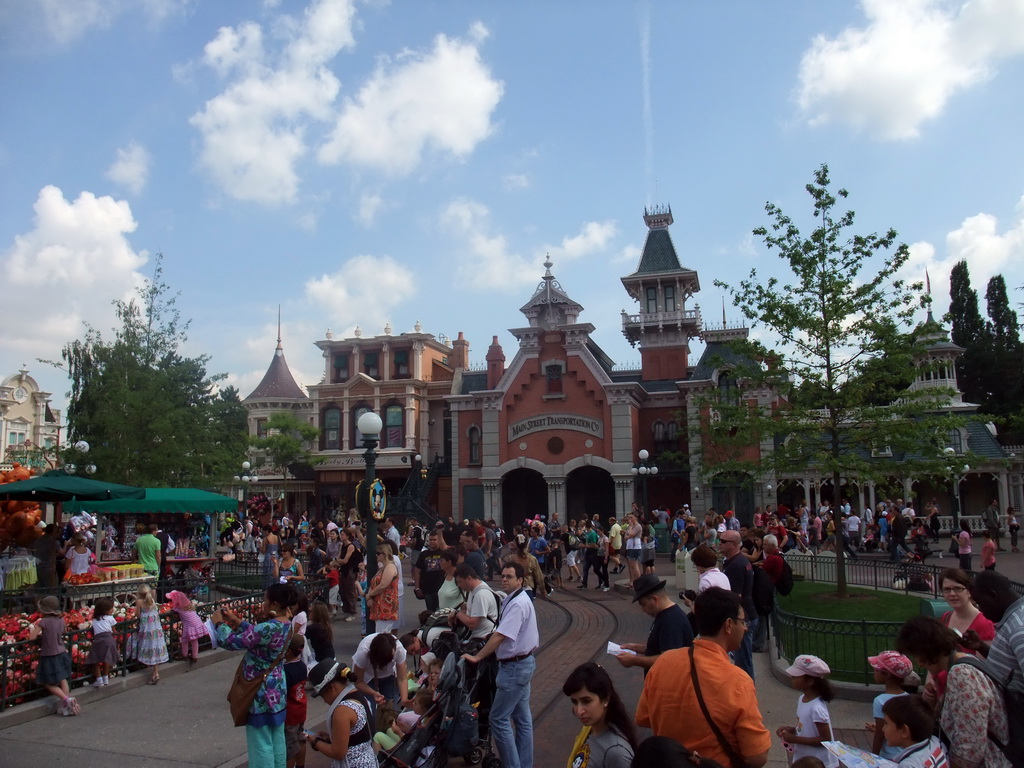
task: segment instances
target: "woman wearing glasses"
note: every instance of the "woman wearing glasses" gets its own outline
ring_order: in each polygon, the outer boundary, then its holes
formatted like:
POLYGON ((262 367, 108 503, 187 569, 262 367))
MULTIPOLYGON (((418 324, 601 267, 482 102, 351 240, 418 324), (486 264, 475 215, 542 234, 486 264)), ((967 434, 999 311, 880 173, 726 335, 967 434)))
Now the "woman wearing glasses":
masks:
POLYGON ((950 568, 943 571, 940 575, 941 594, 952 610, 945 612, 941 618, 941 623, 962 637, 970 630, 974 631, 978 637, 988 642, 995 636, 995 628, 992 622, 984 616, 971 600, 968 588, 971 576, 960 568, 950 568))

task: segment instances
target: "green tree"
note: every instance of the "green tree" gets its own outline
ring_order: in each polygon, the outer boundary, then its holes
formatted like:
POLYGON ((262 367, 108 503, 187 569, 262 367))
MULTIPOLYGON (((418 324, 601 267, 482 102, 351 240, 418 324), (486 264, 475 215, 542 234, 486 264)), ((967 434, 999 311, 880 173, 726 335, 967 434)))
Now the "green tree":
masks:
MULTIPOLYGON (((141 286, 133 300, 113 302, 119 323, 112 341, 104 341, 100 332, 87 324, 84 339, 69 342, 62 351, 62 361, 52 363, 66 372, 71 382, 68 407, 69 445, 83 438, 92 446, 87 461, 97 467, 97 476, 115 482, 146 486, 209 486, 230 477, 246 447, 246 413, 232 388, 215 395, 215 385, 224 375, 207 375, 208 356, 183 357, 178 350, 187 339, 188 322, 183 322, 175 305, 177 297, 163 281, 162 258, 157 256, 154 278, 141 286)), ((80 458, 72 452, 65 458, 72 460, 80 458)))
POLYGON ((251 444, 258 454, 262 454, 267 464, 283 471, 296 464, 311 465, 314 461, 309 446, 319 435, 320 429, 288 413, 278 413, 271 416, 266 422, 267 436, 262 438, 251 438, 251 444))
POLYGON ((990 331, 980 313, 977 292, 972 288, 967 262, 963 259, 952 268, 950 276, 950 306, 945 318, 951 325, 951 341, 966 349, 955 365, 958 384, 967 401, 984 405, 991 401, 992 395, 987 386, 987 372, 991 365, 992 340, 990 331))
MULTIPOLYGON (((703 470, 766 475, 799 475, 809 469, 832 480, 833 495, 838 496, 845 477, 864 481, 892 472, 892 465, 873 459, 873 454, 887 448, 903 459, 902 470, 944 472, 940 453, 950 419, 935 412, 950 392, 933 388, 905 389, 894 385, 893 372, 910 370, 924 357, 920 335, 912 332, 913 315, 926 301, 918 284, 909 285, 896 276, 910 255, 892 228, 883 234, 853 234, 854 212, 838 210, 839 201, 848 197, 846 190, 831 191, 827 165, 820 167, 806 188, 813 201, 814 228, 805 238, 795 222, 773 203, 765 205, 772 225, 753 230, 770 250, 776 250, 792 274, 791 282, 760 278, 755 270, 736 285, 718 281, 755 328, 762 325, 778 340, 770 356, 761 345, 739 342, 739 357, 750 361, 734 372, 741 392, 738 397, 713 397, 705 406, 718 412, 705 426, 709 449, 702 458, 703 470), (758 406, 753 393, 776 392, 780 399, 758 406), (758 444, 774 450, 751 451, 758 444)), ((841 597, 848 595, 842 551, 837 557, 837 587, 841 597)))

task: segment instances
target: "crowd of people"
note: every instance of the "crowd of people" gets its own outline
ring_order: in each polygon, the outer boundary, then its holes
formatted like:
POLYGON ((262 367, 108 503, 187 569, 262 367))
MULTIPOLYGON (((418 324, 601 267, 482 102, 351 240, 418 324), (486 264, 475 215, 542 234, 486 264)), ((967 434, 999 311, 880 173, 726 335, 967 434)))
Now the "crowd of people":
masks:
MULTIPOLYGON (((573 669, 562 686, 582 729, 568 748, 570 768, 623 768, 656 758, 663 765, 764 765, 774 736, 792 755, 794 766, 838 765, 822 743, 833 739, 828 703, 832 697, 827 660, 800 655, 787 670, 798 693, 794 722, 769 730, 758 706, 752 656, 763 642, 758 585, 776 586, 784 576, 784 550, 847 547, 854 556, 874 530, 887 530, 878 546, 902 547, 899 521, 928 523, 895 504, 868 520, 845 510, 758 510, 754 528, 742 526, 731 512, 698 522, 684 506, 674 517, 633 510, 622 520, 531 520, 507 533, 493 522, 439 522, 428 528, 412 521, 402 533, 389 519, 380 525, 376 576, 366 581, 366 530, 354 517, 330 522, 284 519, 262 526, 246 520, 229 520, 221 536, 222 553, 258 558, 266 587, 259 620, 246 620, 226 608, 211 615, 217 645, 244 652, 236 679, 259 682, 243 713, 250 765, 303 765, 305 750, 321 751, 338 764, 376 766, 376 750, 393 747, 427 709, 441 670, 428 655, 432 640, 447 629, 479 641, 467 664, 497 660, 496 692, 490 711, 490 732, 503 766, 533 768, 531 689, 541 637, 534 605, 571 581, 586 589, 591 570, 604 590, 612 573, 625 573, 634 601, 653 620, 646 643, 623 643, 615 661, 642 670, 645 681, 634 711, 627 708, 604 668, 589 662, 573 669), (647 557, 657 531, 669 530, 675 556, 687 551, 700 576, 696 590, 673 599, 647 557), (408 622, 402 611, 403 559, 409 559, 409 584, 427 608, 417 619, 421 630, 398 636, 408 622), (350 655, 337 653, 332 623, 361 620, 361 639, 350 655), (325 731, 305 732, 305 696, 321 696, 329 706, 325 731), (299 587, 314 576, 331 584, 326 600, 311 603, 299 587), (376 709, 389 702, 397 708, 395 720, 380 729, 376 709), (638 744, 636 726, 650 728, 655 737, 638 744)), ((952 567, 941 574, 941 591, 950 608, 939 620, 917 616, 906 623, 892 648, 868 659, 884 692, 873 701, 867 727, 876 753, 905 766, 1011 766, 1002 747, 1010 743, 1012 719, 1002 695, 1007 681, 1024 679, 1024 603, 1001 573, 952 567), (914 666, 927 670, 927 680, 915 679, 914 666)), ((55 598, 44 598, 32 635, 42 643, 37 679, 59 698, 62 715, 81 711, 68 689, 69 663, 55 598)), ((151 591, 144 587, 136 597, 140 623, 138 653, 155 685, 168 654, 151 591)), ((207 628, 184 593, 167 594, 183 625, 181 654, 193 661, 207 628)), ((117 652, 102 637, 110 631, 110 606, 96 604, 93 618, 95 685, 103 686, 117 652)))

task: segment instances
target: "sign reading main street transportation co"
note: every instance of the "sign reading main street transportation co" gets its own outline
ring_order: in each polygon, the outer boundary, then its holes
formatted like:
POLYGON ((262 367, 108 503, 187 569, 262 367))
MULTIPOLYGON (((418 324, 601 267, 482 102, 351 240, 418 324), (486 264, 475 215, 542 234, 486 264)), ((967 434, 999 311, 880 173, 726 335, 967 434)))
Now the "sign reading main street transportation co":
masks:
POLYGON ((603 439, 604 435, 604 428, 603 421, 577 414, 561 413, 556 413, 532 417, 516 422, 508 426, 508 438, 510 442, 521 437, 541 431, 552 430, 570 430, 582 432, 603 439))

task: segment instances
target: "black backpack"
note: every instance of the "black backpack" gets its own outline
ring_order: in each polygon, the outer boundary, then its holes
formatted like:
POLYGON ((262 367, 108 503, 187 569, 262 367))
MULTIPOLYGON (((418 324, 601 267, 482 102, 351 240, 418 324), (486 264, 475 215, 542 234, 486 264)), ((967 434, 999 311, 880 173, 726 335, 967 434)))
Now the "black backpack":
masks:
MULTIPOLYGON (((950 665, 950 669, 957 664, 966 664, 983 672, 993 683, 1002 696, 1006 710, 1009 738, 1005 745, 989 731, 988 737, 1001 751, 1014 768, 1024 768, 1024 682, 1016 674, 1012 674, 1008 681, 1000 680, 995 670, 987 661, 971 656, 967 656, 954 660, 950 665)), ((941 734, 945 743, 945 734, 941 734)))
POLYGON ((753 569, 754 573, 752 595, 753 603, 756 611, 759 616, 767 616, 771 613, 774 602, 774 597, 775 587, 772 582, 771 577, 761 568, 755 566, 753 569))
POLYGON ((775 586, 776 591, 783 596, 787 596, 792 592, 794 585, 794 574, 791 566, 787 560, 783 557, 783 569, 778 582, 775 586))

